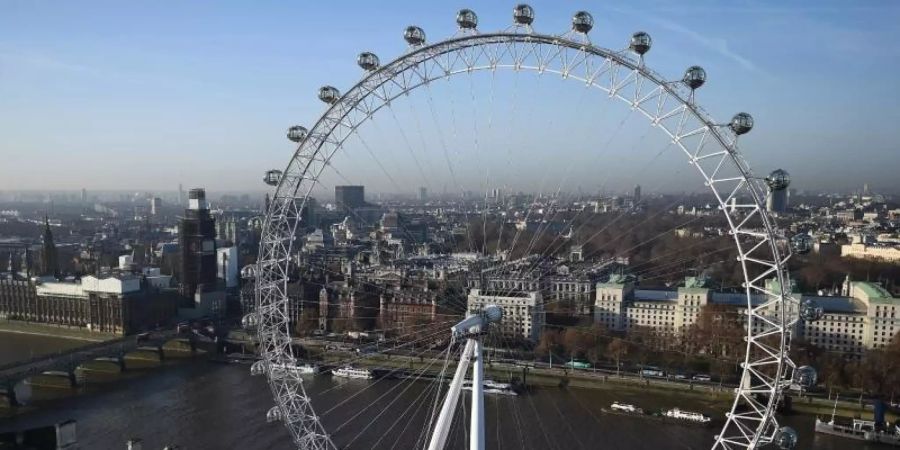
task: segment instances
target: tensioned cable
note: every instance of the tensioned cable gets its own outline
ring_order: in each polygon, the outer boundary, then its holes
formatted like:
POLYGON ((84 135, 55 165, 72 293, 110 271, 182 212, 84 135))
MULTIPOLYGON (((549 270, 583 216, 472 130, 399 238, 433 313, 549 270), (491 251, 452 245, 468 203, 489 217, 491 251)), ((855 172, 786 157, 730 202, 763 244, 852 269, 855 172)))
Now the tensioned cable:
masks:
POLYGON ((389 410, 392 405, 402 398, 405 393, 414 385, 414 382, 419 380, 425 373, 438 359, 432 359, 427 366, 416 372, 415 378, 412 381, 406 382, 408 380, 396 384, 366 406, 360 410, 346 422, 336 429, 335 432, 339 431, 347 423, 358 417, 370 408, 376 405, 383 398, 391 393, 400 386, 406 384, 406 387, 398 394, 386 406, 380 406, 381 410, 375 417, 370 420, 368 424, 364 427, 345 445, 347 449, 386 412, 389 410))

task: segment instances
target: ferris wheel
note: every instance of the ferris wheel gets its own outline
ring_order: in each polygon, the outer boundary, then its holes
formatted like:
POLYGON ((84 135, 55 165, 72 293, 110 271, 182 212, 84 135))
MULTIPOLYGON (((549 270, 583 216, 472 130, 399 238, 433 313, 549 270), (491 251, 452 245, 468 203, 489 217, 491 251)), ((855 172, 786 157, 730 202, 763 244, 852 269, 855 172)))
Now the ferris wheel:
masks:
MULTIPOLYGON (((480 32, 476 13, 465 8, 457 14, 458 33, 447 39, 429 44, 424 29, 410 25, 402 35, 409 48, 400 56, 384 64, 373 52, 359 53, 357 64, 364 72, 361 80, 343 93, 333 86, 322 86, 317 96, 328 108, 311 127, 292 126, 286 136, 298 146, 285 169, 266 172, 265 182, 275 188, 263 227, 256 271, 256 310, 244 320, 257 329, 262 359, 253 370, 265 374, 276 404, 268 415, 284 423, 298 449, 337 449, 332 435, 315 410, 300 373, 283 368, 295 365, 298 359, 292 344, 288 281, 301 241, 298 231, 313 191, 324 173, 334 168, 334 157, 365 123, 376 122, 379 113, 390 114, 391 103, 425 90, 437 81, 479 72, 531 72, 582 85, 620 103, 658 130, 696 174, 715 200, 714 209, 725 221, 742 275, 746 332, 743 338, 746 344, 740 364, 741 378, 720 430, 711 440, 713 449, 757 448, 772 444, 792 449, 798 438, 792 429, 780 426, 774 414, 784 391, 795 378, 795 368, 787 354, 798 309, 791 298, 786 261, 799 244, 785 238, 765 209, 767 179, 754 176, 738 147, 739 139, 755 126, 752 116, 740 112, 727 122, 714 120, 698 104, 697 92, 708 79, 702 67, 690 66, 680 77, 668 77, 649 69, 646 59, 653 43, 648 32, 634 33, 625 49, 613 50, 594 45, 589 38, 595 19, 584 10, 573 15, 571 31, 558 35, 541 33, 534 30, 535 11, 523 3, 514 7, 512 26, 499 32, 480 32)), ((787 173, 778 173, 778 182, 787 185, 787 173)))

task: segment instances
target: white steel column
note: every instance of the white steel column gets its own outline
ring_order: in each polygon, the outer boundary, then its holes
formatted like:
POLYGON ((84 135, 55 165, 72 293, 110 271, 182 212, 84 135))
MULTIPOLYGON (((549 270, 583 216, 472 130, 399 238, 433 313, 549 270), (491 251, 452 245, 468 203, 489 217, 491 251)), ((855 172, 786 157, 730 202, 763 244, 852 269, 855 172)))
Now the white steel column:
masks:
POLYGON ((482 344, 481 339, 471 339, 470 337, 469 342, 474 342, 473 356, 474 362, 472 381, 472 395, 469 450, 484 450, 485 446, 485 433, 484 398, 483 385, 484 387, 482 344))
POLYGON ((452 419, 460 396, 463 381, 471 359, 473 350, 476 344, 474 339, 468 339, 462 354, 439 415, 437 419, 432 437, 427 450, 443 450, 452 423, 452 419))

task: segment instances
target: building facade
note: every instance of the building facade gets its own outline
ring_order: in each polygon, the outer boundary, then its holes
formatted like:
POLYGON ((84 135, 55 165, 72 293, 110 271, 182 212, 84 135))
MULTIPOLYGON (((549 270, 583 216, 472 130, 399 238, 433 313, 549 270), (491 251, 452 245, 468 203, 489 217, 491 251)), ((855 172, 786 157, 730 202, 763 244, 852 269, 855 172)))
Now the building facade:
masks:
POLYGON ((156 288, 143 277, 126 275, 99 277, 88 275, 76 281, 43 281, 37 278, 30 280, 0 280, 0 319, 25 321, 60 325, 122 335, 132 334, 164 324, 173 319, 177 312, 177 294, 176 290, 156 288))
POLYGON ((504 338, 512 340, 524 340, 535 342, 539 341, 545 318, 544 303, 541 293, 537 291, 523 292, 519 291, 507 292, 495 292, 473 289, 469 291, 467 302, 467 314, 473 314, 488 305, 496 305, 501 307, 503 311, 503 317, 497 328, 504 338))
POLYGON ((841 256, 844 257, 879 260, 890 262, 895 262, 900 261, 900 245, 871 244, 861 243, 854 243, 841 246, 841 256))
POLYGON ((179 246, 181 257, 181 270, 180 274, 181 294, 185 300, 182 314, 187 317, 218 316, 225 313, 226 301, 224 290, 220 289, 217 280, 218 266, 215 219, 211 217, 204 189, 196 188, 189 191, 188 205, 179 227, 179 246))
MULTIPOLYGON (((612 277, 609 282, 597 283, 594 322, 614 331, 627 332, 636 327, 652 328, 657 332, 679 338, 695 324, 704 306, 717 305, 733 308, 737 316, 746 317, 747 302, 745 293, 714 292, 695 278, 687 277, 685 285, 674 290, 637 290, 632 280, 622 277, 612 277)), ((900 330, 900 301, 879 285, 869 282, 856 282, 846 279, 842 296, 801 295, 792 287, 793 296, 802 302, 809 300, 823 310, 823 317, 813 322, 798 321, 792 333, 823 350, 841 353, 850 358, 860 358, 866 350, 885 347, 900 330)), ((778 316, 780 305, 772 305, 760 309, 762 315, 778 316)), ((765 295, 753 295, 750 300, 756 308, 766 303, 767 299, 765 295)), ((753 323, 755 333, 760 333, 767 324, 760 319, 753 323)), ((767 289, 777 293, 781 289, 774 280, 767 280, 767 289)), ((795 317, 798 312, 794 308, 788 314, 795 317)))
POLYGON ((350 210, 366 206, 364 190, 364 186, 352 185, 340 185, 335 187, 335 202, 338 207, 344 209, 350 209, 350 210))

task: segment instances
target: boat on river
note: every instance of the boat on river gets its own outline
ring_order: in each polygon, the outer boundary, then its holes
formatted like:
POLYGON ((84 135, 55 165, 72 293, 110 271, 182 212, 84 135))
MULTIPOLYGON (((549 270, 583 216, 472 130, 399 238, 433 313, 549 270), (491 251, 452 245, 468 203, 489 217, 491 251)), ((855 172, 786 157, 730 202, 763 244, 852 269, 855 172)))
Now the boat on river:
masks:
POLYGON ((613 402, 610 407, 612 410, 626 413, 639 414, 643 414, 643 410, 631 404, 622 403, 618 402, 613 402))
POLYGON ((370 370, 362 368, 358 368, 351 366, 346 366, 336 369, 332 370, 332 374, 337 377, 347 378, 354 379, 373 379, 373 372, 370 370))
POLYGON ((895 446, 900 446, 900 423, 891 426, 884 424, 883 409, 879 414, 879 409, 876 405, 875 420, 851 419, 853 420, 838 421, 835 416, 837 403, 837 396, 830 421, 826 422, 817 417, 814 428, 815 432, 864 442, 885 444, 895 446))
POLYGON ((289 371, 294 372, 301 374, 317 374, 320 370, 319 366, 312 364, 307 363, 301 364, 292 364, 294 365, 276 363, 271 365, 273 369, 289 371))
MULTIPOLYGON (((519 394, 512 388, 511 384, 493 381, 488 379, 483 381, 483 393, 488 394, 516 396, 519 394)), ((462 389, 468 391, 472 391, 472 384, 471 380, 464 380, 463 383, 462 389)))
POLYGON ((665 412, 665 417, 673 419, 705 424, 711 422, 711 418, 701 413, 686 411, 677 408, 673 408, 665 412))
POLYGON ((631 404, 615 401, 607 408, 601 408, 602 412, 610 414, 629 416, 669 423, 675 423, 693 425, 709 425, 713 422, 711 418, 701 413, 686 411, 679 408, 674 408, 664 411, 646 411, 641 408, 631 404))

